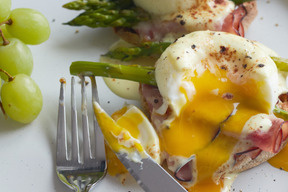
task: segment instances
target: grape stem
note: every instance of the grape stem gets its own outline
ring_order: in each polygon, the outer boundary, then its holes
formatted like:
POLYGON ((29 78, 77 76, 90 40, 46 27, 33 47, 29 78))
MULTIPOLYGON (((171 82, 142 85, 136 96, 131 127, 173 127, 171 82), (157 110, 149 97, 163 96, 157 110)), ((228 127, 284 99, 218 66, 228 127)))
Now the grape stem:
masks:
MULTIPOLYGON (((10 42, 5 38, 2 30, 0 28, 0 35, 3 40, 3 44, 1 45, 5 45, 4 46, 9 44, 10 42)), ((0 26, 4 24, 11 25, 12 25, 13 21, 10 19, 8 20, 1 23, 0 22, 0 26)))
POLYGON ((4 109, 1 101, 0 102, 0 108, 5 117, 7 117, 7 116, 4 109))
POLYGON ((0 35, 3 40, 3 44, 2 45, 4 46, 9 44, 10 42, 5 38, 3 33, 1 29, 0 30, 0 35))
POLYGON ((14 80, 14 77, 12 76, 6 71, 2 69, 0 69, 0 72, 4 73, 8 78, 8 82, 10 82, 14 80))
POLYGON ((0 22, 0 25, 8 24, 6 25, 12 25, 13 23, 12 19, 8 19, 7 21, 3 21, 1 24, 0 22))

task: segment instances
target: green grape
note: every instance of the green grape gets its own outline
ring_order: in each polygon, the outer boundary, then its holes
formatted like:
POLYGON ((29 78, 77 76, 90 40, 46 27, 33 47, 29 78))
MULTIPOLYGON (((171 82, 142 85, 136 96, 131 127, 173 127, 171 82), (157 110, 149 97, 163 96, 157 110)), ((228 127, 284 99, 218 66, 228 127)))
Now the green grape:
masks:
POLYGON ((2 104, 6 114, 12 119, 19 122, 24 123, 29 123, 33 121, 37 117, 41 111, 43 103, 42 93, 40 89, 36 83, 30 76, 23 74, 18 74, 8 81, 3 83, 1 91, 1 96, 2 104))
POLYGON ((11 0, 0 0, 0 23, 1 23, 5 21, 6 21, 10 14, 11 10, 11 0))
MULTIPOLYGON (((29 75, 31 75, 33 68, 33 60, 32 53, 29 47, 21 41, 19 39, 13 38, 9 38, 7 39, 10 43, 8 45, 4 45, 0 44, 0 69, 2 69, 6 71, 11 75, 13 76, 17 74, 22 73, 29 75)), ((0 75, 4 81, 8 77, 2 73, 0 75)))
POLYGON ((6 27, 7 31, 13 36, 23 41, 24 43, 32 45, 40 44, 47 40, 49 40, 48 39, 50 35, 50 28, 49 23, 43 14, 36 10, 28 8, 19 8, 12 10, 9 19, 13 20, 11 25, 8 25, 7 23, 6 27))

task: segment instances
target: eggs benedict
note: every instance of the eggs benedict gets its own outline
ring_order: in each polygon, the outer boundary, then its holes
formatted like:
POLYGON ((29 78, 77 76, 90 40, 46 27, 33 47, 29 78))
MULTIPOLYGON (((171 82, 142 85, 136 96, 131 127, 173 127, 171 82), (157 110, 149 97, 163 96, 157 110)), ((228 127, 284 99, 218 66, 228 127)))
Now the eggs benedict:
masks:
POLYGON ((173 41, 177 38, 185 34, 195 31, 203 30, 224 31, 243 36, 251 23, 257 15, 257 6, 256 1, 246 0, 161 0, 156 1, 150 0, 130 0, 126 1, 116 0, 109 0, 99 1, 86 0, 84 1, 73 1, 62 6, 72 10, 85 10, 81 14, 65 24, 73 26, 78 26, 85 25, 92 28, 103 27, 113 27, 118 35, 127 42, 134 44, 138 44, 147 41, 173 41))
POLYGON ((170 0, 169 2, 165 1, 141 0, 134 0, 135 5, 143 9, 149 13, 151 17, 151 20, 140 22, 131 28, 124 27, 116 27, 115 30, 122 38, 128 42, 136 44, 143 41, 172 41, 185 34, 195 31, 209 30, 216 31, 224 31, 243 36, 251 23, 257 15, 257 6, 256 1, 245 2, 237 6, 232 0, 220 0, 222 1, 214 0, 170 0))
MULTIPOLYGON (((188 191, 209 191, 222 192, 229 191, 233 180, 240 172, 261 164, 277 154, 287 144, 288 126, 286 121, 274 111, 275 106, 285 111, 287 102, 283 97, 287 92, 287 87, 285 82, 286 74, 279 71, 271 56, 278 56, 275 52, 261 44, 230 33, 210 31, 196 31, 178 39, 165 50, 155 64, 155 76, 156 84, 150 85, 141 82, 140 89, 140 95, 150 121, 159 140, 160 162, 188 191)), ((102 114, 101 106, 97 105, 96 115, 99 122, 105 122, 107 116, 102 114)), ((80 73, 92 75, 97 75, 97 71, 93 71, 82 66, 80 73)), ((115 129, 135 132, 124 124, 115 129)), ((76 66, 71 64, 70 73, 75 74, 76 66)), ((110 130, 112 126, 107 127, 108 124, 102 123, 102 129, 110 130)), ((114 142, 115 146, 124 144, 114 142)), ((113 138, 120 138, 116 133, 113 138)), ((121 116, 125 113, 115 112, 121 116)), ((106 138, 109 144, 112 139, 106 138)))
POLYGON ((158 133, 164 155, 168 167, 189 191, 227 191, 230 179, 238 173, 266 161, 279 152, 287 142, 287 123, 273 114, 273 109, 279 101, 278 96, 287 91, 285 80, 270 57, 277 54, 261 44, 231 34, 220 32, 203 31, 192 33, 178 39, 176 43, 167 48, 156 63, 155 75, 158 88, 142 84, 141 89, 142 97, 151 117, 152 122, 158 133), (193 155, 197 157, 190 160, 193 155))

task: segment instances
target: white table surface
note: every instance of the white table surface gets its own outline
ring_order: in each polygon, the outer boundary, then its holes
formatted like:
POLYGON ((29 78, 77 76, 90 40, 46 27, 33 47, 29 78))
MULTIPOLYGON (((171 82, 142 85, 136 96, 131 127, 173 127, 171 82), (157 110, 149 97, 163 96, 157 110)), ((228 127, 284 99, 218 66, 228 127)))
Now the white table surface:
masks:
MULTIPOLYGON (((22 7, 27 7, 36 9, 42 12, 47 18, 50 23, 51 29, 51 35, 48 41, 40 45, 30 46, 34 57, 34 69, 32 77, 37 82, 42 91, 44 99, 44 103, 42 111, 37 119, 32 123, 28 125, 22 125, 6 119, 0 114, 0 192, 68 192, 71 191, 59 181, 55 172, 55 148, 56 128, 59 88, 59 80, 61 77, 70 78, 69 69, 71 62, 79 60, 98 61, 100 54, 105 53, 110 45, 118 39, 111 29, 92 29, 85 27, 71 27, 62 24, 68 21, 78 14, 78 12, 67 10, 61 7, 69 0, 12 0, 13 8, 22 7)), ((273 49, 283 57, 288 58, 288 0, 258 0, 259 10, 259 14, 247 33, 246 37, 255 40, 259 41, 273 49)), ((262 165, 240 174, 233 185, 232 191, 239 192, 288 192, 288 173, 274 168, 266 163, 262 165)), ((119 192, 138 192, 142 191, 135 183, 132 178, 128 179, 124 186, 116 179, 107 175, 105 179, 98 184, 92 191, 119 192)), ((127 101, 120 98, 111 93, 106 87, 101 79, 99 79, 99 85, 101 102, 104 109, 111 113, 122 106, 124 102, 135 103, 131 101, 127 101)))

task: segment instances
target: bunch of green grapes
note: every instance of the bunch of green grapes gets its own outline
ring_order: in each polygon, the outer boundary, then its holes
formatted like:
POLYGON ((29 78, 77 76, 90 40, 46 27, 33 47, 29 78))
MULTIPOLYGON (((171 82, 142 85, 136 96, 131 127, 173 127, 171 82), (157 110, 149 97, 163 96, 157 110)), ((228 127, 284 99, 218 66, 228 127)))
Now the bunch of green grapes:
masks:
POLYGON ((50 28, 49 23, 43 14, 36 10, 28 8, 21 8, 11 9, 11 0, 0 0, 0 90, 1 96, 0 105, 2 112, 12 119, 22 123, 30 123, 36 118, 42 109, 43 101, 40 89, 33 79, 30 76, 33 69, 33 60, 32 53, 29 47, 31 45, 38 45, 48 40, 50 33, 50 28))

